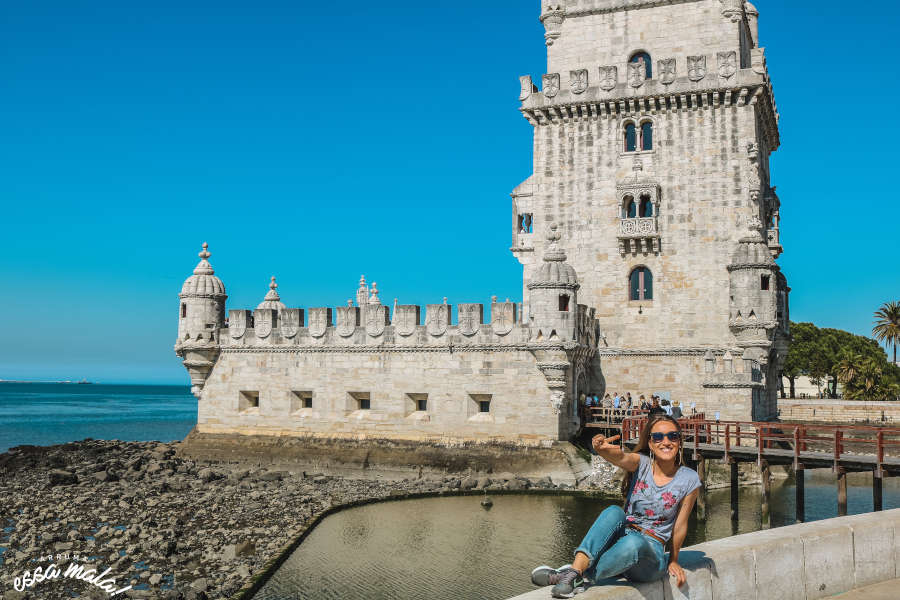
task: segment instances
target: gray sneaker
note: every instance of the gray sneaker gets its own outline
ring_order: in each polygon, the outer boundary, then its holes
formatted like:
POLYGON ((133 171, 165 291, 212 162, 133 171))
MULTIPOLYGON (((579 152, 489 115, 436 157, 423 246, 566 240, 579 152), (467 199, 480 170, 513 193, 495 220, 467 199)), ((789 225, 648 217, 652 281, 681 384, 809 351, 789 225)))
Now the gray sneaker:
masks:
POLYGON ((536 585, 543 587, 553 585, 551 592, 553 598, 572 598, 582 587, 584 583, 582 575, 568 565, 559 569, 553 569, 547 566, 542 566, 535 569, 532 573, 532 582, 536 585))

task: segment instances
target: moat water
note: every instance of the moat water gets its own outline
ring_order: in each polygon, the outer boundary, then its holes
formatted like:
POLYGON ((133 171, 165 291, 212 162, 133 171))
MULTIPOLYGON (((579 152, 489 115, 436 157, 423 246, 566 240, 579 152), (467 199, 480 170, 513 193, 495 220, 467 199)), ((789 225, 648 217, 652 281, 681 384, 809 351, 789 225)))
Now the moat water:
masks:
MULTIPOLYGON (((558 566, 570 562, 573 550, 596 517, 609 503, 570 496, 493 496, 493 508, 483 509, 478 496, 433 498, 382 503, 342 511, 323 520, 258 593, 255 600, 321 599, 440 600, 475 598, 482 600, 502 600, 534 589, 528 578, 533 567, 543 564, 558 566)), ((708 495, 709 515, 704 522, 692 521, 686 545, 761 529, 760 487, 749 487, 741 489, 739 521, 731 523, 729 490, 714 490, 708 495)), ((806 519, 817 520, 837 516, 836 489, 831 471, 823 470, 806 473, 806 519)), ((794 524, 794 484, 788 480, 772 483, 772 526, 794 524)), ((850 474, 847 506, 851 514, 872 511, 871 475, 850 474)), ((887 478, 884 482, 884 509, 900 508, 900 478, 887 478)))

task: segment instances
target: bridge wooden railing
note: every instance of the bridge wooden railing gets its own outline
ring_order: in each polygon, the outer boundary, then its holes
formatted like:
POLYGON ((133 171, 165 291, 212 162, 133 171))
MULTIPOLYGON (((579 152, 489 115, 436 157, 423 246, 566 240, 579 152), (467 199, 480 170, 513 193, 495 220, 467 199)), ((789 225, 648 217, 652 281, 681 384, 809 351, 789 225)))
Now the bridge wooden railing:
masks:
POLYGON ((595 425, 599 424, 614 425, 623 422, 623 419, 639 417, 648 413, 648 411, 637 409, 596 407, 594 406, 581 406, 581 422, 586 425, 595 425))
MULTIPOLYGON (((818 463, 829 459, 837 470, 843 461, 854 458, 861 454, 874 456, 873 466, 880 476, 883 471, 886 456, 900 456, 900 428, 890 428, 856 425, 816 425, 762 422, 718 421, 708 420, 702 415, 696 415, 702 418, 686 418, 679 421, 684 437, 684 450, 693 450, 695 460, 704 448, 708 450, 714 446, 723 452, 723 461, 728 462, 736 451, 745 456, 755 450, 757 462, 761 463, 768 454, 792 459, 794 469, 813 458, 818 463)), ((636 443, 647 419, 644 415, 625 419, 622 424, 622 443, 636 443)))
MULTIPOLYGON (((685 456, 690 451, 702 481, 706 481, 706 463, 708 459, 719 459, 730 465, 731 508, 732 520, 736 523, 738 512, 739 462, 756 462, 760 470, 760 479, 763 488, 762 503, 763 522, 771 523, 769 507, 770 491, 770 464, 790 465, 795 474, 796 512, 798 522, 805 521, 805 487, 803 471, 808 468, 831 468, 837 477, 838 515, 847 515, 847 472, 872 472, 873 508, 877 511, 883 510, 882 481, 885 476, 900 476, 900 429, 859 425, 817 425, 793 423, 751 422, 708 420, 703 414, 679 420, 682 431, 685 456)), ((635 445, 648 419, 645 415, 626 418, 622 424, 622 445, 635 445)), ((705 492, 698 499, 698 510, 705 515, 706 507, 705 492)))

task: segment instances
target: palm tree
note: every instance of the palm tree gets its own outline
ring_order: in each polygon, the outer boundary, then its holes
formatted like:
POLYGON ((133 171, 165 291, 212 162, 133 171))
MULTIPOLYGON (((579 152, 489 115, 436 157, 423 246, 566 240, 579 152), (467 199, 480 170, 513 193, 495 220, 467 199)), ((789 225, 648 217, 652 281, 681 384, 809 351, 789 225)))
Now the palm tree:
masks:
POLYGON ((853 353, 845 353, 836 367, 837 374, 839 382, 846 385, 854 381, 863 369, 863 364, 864 360, 862 355, 853 353))
POLYGON ((894 301, 885 303, 876 311, 874 315, 876 319, 872 332, 875 339, 883 343, 893 346, 893 362, 897 364, 897 347, 900 342, 900 302, 894 301))

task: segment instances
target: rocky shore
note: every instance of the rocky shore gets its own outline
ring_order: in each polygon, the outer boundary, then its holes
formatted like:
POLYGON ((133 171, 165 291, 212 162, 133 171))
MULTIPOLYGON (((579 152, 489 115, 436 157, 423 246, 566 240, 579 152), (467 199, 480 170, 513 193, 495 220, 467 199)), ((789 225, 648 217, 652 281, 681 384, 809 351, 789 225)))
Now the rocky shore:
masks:
MULTIPOLYGON (((568 489, 546 478, 531 481, 508 474, 435 476, 391 481, 338 478, 319 473, 254 468, 233 464, 203 464, 179 457, 177 444, 86 440, 52 447, 19 446, 0 456, 0 548, 6 548, 0 556, 0 590, 3 598, 109 598, 101 583, 62 576, 37 582, 22 592, 14 590, 15 578, 41 567, 43 573, 54 563, 63 569, 73 563, 97 570, 114 590, 130 587, 116 597, 204 599, 231 597, 322 513, 336 506, 411 494, 452 493, 464 490, 504 491, 568 489)), ((616 490, 613 471, 598 471, 588 485, 606 493, 616 490)))

